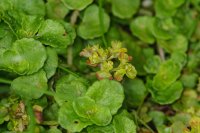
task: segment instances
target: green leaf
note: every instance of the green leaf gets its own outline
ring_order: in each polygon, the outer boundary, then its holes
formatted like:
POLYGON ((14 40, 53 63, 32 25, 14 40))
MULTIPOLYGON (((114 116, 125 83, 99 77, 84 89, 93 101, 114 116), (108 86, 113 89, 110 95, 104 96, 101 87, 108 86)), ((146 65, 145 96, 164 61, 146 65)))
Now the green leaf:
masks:
POLYGON ((176 16, 174 20, 174 21, 179 28, 182 34, 189 39, 190 38, 192 38, 193 34, 197 27, 198 22, 198 18, 194 17, 193 16, 194 10, 190 10, 188 7, 188 9, 184 8, 184 5, 181 9, 180 8, 176 14, 176 16))
POLYGON ((160 90, 150 89, 150 91, 152 95, 153 100, 158 103, 163 105, 164 104, 170 104, 174 102, 178 99, 179 99, 182 93, 183 89, 182 83, 179 81, 177 81, 173 83, 168 87, 163 90, 160 90))
POLYGON ((106 126, 95 126, 95 125, 87 127, 87 132, 90 133, 95 133, 93 132, 98 133, 114 133, 114 129, 111 123, 110 125, 106 126))
POLYGON ((113 125, 115 133, 136 133, 136 126, 133 120, 132 120, 126 116, 122 115, 118 114, 120 115, 116 115, 113 120, 113 125))
POLYGON ((156 0, 154 6, 156 14, 157 17, 161 18, 170 17, 174 16, 177 10, 175 9, 169 9, 167 8, 168 4, 164 3, 166 2, 161 0, 156 0))
POLYGON ((73 107, 75 111, 80 117, 87 118, 89 119, 90 115, 91 115, 95 114, 96 110, 97 110, 95 101, 89 97, 85 96, 81 97, 79 97, 76 99, 75 100, 73 103, 73 107))
POLYGON ((102 20, 103 20, 104 29, 103 30, 100 24, 99 15, 99 10, 98 6, 93 4, 94 5, 89 6, 84 12, 84 15, 81 23, 78 27, 78 35, 84 39, 92 39, 96 37, 98 37, 102 35, 106 32, 107 32, 110 24, 110 18, 107 13, 103 10, 102 16, 103 16, 102 20))
POLYGON ((155 42, 155 39, 151 32, 151 28, 149 27, 152 27, 154 18, 149 16, 140 16, 136 18, 130 23, 130 27, 132 34, 139 38, 141 40, 147 43, 150 43, 151 44, 155 42))
POLYGON ((46 132, 49 133, 62 133, 61 130, 60 130, 56 128, 51 128, 46 132))
POLYGON ((155 20, 154 18, 153 25, 152 27, 151 25, 151 31, 154 36, 156 39, 167 40, 173 38, 175 33, 176 33, 178 29, 176 25, 174 23, 172 18, 166 18, 162 19, 156 18, 155 20))
POLYGON ((109 108, 101 106, 102 105, 97 105, 94 100, 86 96, 82 97, 80 97, 76 99, 73 103, 73 107, 76 113, 81 117, 89 119, 94 123, 97 125, 102 126, 108 125, 112 119, 112 116, 110 112, 109 108))
POLYGON ((186 125, 189 124, 190 118, 191 120, 191 115, 187 113, 183 112, 181 113, 179 113, 177 114, 171 118, 170 119, 171 122, 173 123, 177 121, 181 122, 186 125))
POLYGON ((178 52, 176 51, 182 52, 186 52, 188 48, 188 42, 187 38, 183 35, 179 34, 176 34, 172 39, 168 40, 158 40, 158 44, 162 47, 169 53, 178 52))
POLYGON ((153 88, 156 90, 160 90, 165 89, 170 86, 173 82, 175 82, 178 77, 180 76, 180 72, 181 70, 178 64, 177 64, 173 61, 171 60, 167 60, 169 61, 166 61, 162 64, 160 66, 157 74, 154 76, 153 81, 153 88))
POLYGON ((143 66, 145 71, 150 74, 155 74, 159 71, 158 70, 161 63, 161 60, 159 56, 155 55, 156 56, 149 57, 146 61, 145 65, 143 66))
POLYGON ((13 8, 15 0, 8 0, 10 1, 6 0, 1 0, 0 3, 0 13, 1 13, 6 10, 8 10, 12 8, 13 8))
POLYGON ((171 60, 173 60, 173 62, 174 62, 179 65, 179 66, 181 69, 186 65, 187 61, 187 57, 186 53, 179 51, 181 52, 178 51, 171 54, 171 60))
POLYGON ((72 75, 67 75, 65 76, 64 76, 57 81, 56 86, 56 92, 55 99, 58 104, 61 105, 65 102, 72 102, 77 98, 81 96, 85 95, 86 91, 87 88, 84 80, 80 78, 77 78, 72 75))
POLYGON ((46 4, 47 16, 48 18, 53 19, 64 19, 64 17, 68 14, 69 10, 60 0, 48 0, 46 4))
POLYGON ((2 62, 0 60, 0 68, 7 71, 11 71, 21 75, 28 74, 32 74, 42 68, 46 59, 46 52, 44 47, 40 42, 33 39, 23 38, 25 39, 18 40, 14 42, 10 50, 5 51, 2 56, 1 58, 2 62))
POLYGON ((166 120, 166 117, 164 113, 160 111, 152 111, 148 113, 151 118, 152 118, 153 122, 156 126, 156 127, 159 126, 163 125, 166 120))
POLYGON ((161 0, 160 0, 164 5, 165 3, 166 8, 169 9, 174 9, 179 7, 186 1, 184 0, 175 0, 177 1, 171 0, 166 0, 165 2, 161 0))
POLYGON ((43 18, 42 17, 27 15, 21 12, 19 12, 14 10, 10 10, 5 12, 2 18, 3 18, 4 22, 8 24, 9 26, 13 31, 18 38, 22 38, 27 37, 27 38, 34 37, 37 32, 38 32, 39 28, 40 27, 42 22, 43 22, 43 18))
POLYGON ((3 105, 0 104, 0 125, 4 123, 4 122, 7 118, 8 117, 9 117, 8 113, 9 113, 7 108, 3 105))
POLYGON ((12 44, 16 39, 15 35, 13 33, 8 26, 9 25, 4 24, 6 23, 1 22, 0 25, 0 49, 5 49, 5 50, 10 48, 12 45, 12 44))
POLYGON ((143 81, 139 79, 129 80, 131 79, 127 80, 129 79, 125 80, 125 82, 123 83, 125 91, 125 96, 127 104, 131 106, 132 107, 136 107, 140 105, 143 101, 146 96, 147 92, 147 90, 145 86, 144 85, 143 81))
POLYGON ((37 39, 41 41, 43 44, 48 45, 52 47, 59 48, 66 48, 71 42, 69 41, 71 41, 69 36, 68 35, 68 34, 62 24, 54 20, 47 19, 47 20, 43 22, 39 30, 37 35, 37 39))
POLYGON ((112 13, 116 16, 123 19, 126 18, 130 18, 136 13, 138 9, 140 4, 140 0, 133 0, 135 1, 131 0, 113 0, 111 1, 112 5, 112 13), (127 8, 124 8, 125 7, 127 8))
POLYGON ((57 105, 59 104, 54 103, 48 106, 43 110, 43 114, 45 114, 43 116, 46 121, 57 121, 58 117, 58 110, 61 108, 57 105))
POLYGON ((1 50, 0 69, 5 71, 12 72, 16 73, 20 75, 24 75, 29 72, 29 62, 21 56, 16 51, 10 50, 4 51, 6 50, 1 50))
POLYGON ((198 74, 197 73, 193 73, 189 74, 191 73, 187 74, 188 73, 184 74, 180 77, 182 78, 180 79, 184 87, 189 88, 194 88, 196 85, 198 78, 198 74))
POLYGON ((89 87, 86 93, 86 96, 88 96, 95 100, 96 103, 98 104, 109 108, 112 115, 115 114, 122 105, 123 99, 124 101, 124 96, 123 87, 118 82, 106 79, 103 80, 94 82, 92 86, 89 87))
POLYGON ((68 103, 64 103, 61 107, 59 111, 58 121, 61 126, 71 132, 80 132, 81 130, 89 125, 92 125, 92 123, 87 119, 82 118, 77 115, 74 110, 73 107, 70 102, 66 102, 68 103))
POLYGON ((53 48, 47 47, 46 49, 47 55, 47 59, 44 65, 44 69, 47 75, 47 77, 48 79, 54 75, 56 71, 58 64, 58 58, 57 53, 53 48))
POLYGON ((31 15, 44 16, 45 14, 45 5, 44 1, 40 0, 17 0, 17 5, 15 5, 17 9, 26 13, 27 14, 31 15))
POLYGON ((69 38, 70 42, 70 44, 73 44, 76 37, 76 32, 74 28, 70 23, 66 23, 65 21, 60 21, 60 22, 64 27, 67 33, 67 37, 69 38))
MULTIPOLYGON (((178 121, 174 122, 171 126, 172 132, 179 133, 183 133, 183 131, 184 131, 186 127, 185 128, 185 123, 184 125, 181 121, 178 121)), ((194 131, 193 133, 195 133, 194 131)), ((197 130, 197 132, 198 132, 198 131, 197 130)))
POLYGON ((42 70, 32 75, 17 77, 19 78, 14 79, 12 83, 11 84, 11 90, 16 94, 20 96, 25 99, 37 99, 41 97, 47 89, 48 88, 47 83, 46 73, 42 70))
POLYGON ((108 125, 111 121, 112 120, 112 116, 108 107, 106 107, 96 104, 94 100, 86 96, 82 97, 80 97, 76 99, 73 103, 73 107, 76 113, 80 116, 84 118, 90 119, 92 122, 99 126, 104 126, 108 125))
POLYGON ((74 10, 74 9, 78 10, 82 10, 87 7, 87 6, 93 2, 93 0, 63 0, 63 1, 68 8, 74 10))
POLYGON ((158 131, 158 133, 171 133, 172 131, 171 127, 170 127, 163 125, 162 126, 156 127, 158 131))
POLYGON ((108 125, 111 121, 112 119, 112 115, 109 108, 107 107, 105 107, 101 105, 97 105, 96 108, 96 112, 92 115, 90 116, 90 120, 95 124, 99 126, 104 126, 108 125))

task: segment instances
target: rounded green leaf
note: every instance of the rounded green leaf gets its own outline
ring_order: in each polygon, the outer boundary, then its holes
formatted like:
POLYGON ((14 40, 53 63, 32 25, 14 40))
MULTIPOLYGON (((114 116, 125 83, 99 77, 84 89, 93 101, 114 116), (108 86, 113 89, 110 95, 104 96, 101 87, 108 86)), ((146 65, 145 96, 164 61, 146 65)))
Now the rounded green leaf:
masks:
POLYGON ((130 18, 136 13, 138 9, 140 4, 140 0, 112 0, 112 13, 116 16, 123 19, 126 18, 130 18))
POLYGON ((1 12, 12 8, 13 6, 14 0, 8 0, 10 1, 6 0, 1 0, 0 3, 0 7, 1 11, 0 9, 1 12))
POLYGON ((107 13, 103 10, 102 12, 103 28, 100 24, 99 15, 99 9, 97 5, 93 5, 89 6, 84 12, 84 15, 81 23, 78 28, 78 35, 84 39, 92 39, 96 37, 98 37, 102 35, 106 32, 107 32, 110 24, 110 18, 107 13))
POLYGON ((150 28, 153 24, 153 22, 154 18, 149 16, 140 16, 136 18, 131 22, 130 27, 132 34, 139 38, 141 40, 147 43, 150 43, 151 44, 155 42, 155 39, 151 32, 150 28))
POLYGON ((183 52, 179 51, 181 52, 178 51, 171 54, 171 60, 172 60, 179 65, 180 69, 181 69, 186 65, 187 61, 187 54, 183 52))
POLYGON ((124 84, 123 82, 125 92, 125 96, 127 104, 132 107, 136 107, 140 105, 143 101, 146 96, 147 92, 147 90, 142 80, 138 79, 130 80, 131 79, 127 80, 129 79, 125 80, 124 84))
POLYGON ((153 88, 157 90, 161 90, 166 88, 170 86, 173 82, 175 82, 178 77, 180 76, 180 72, 181 70, 178 64, 171 60, 169 60, 160 65, 158 72, 154 77, 153 80, 153 88))
POLYGON ((162 1, 164 0, 158 0, 160 1, 164 4, 162 5, 165 5, 166 8, 170 10, 173 9, 180 7, 183 3, 184 5, 184 2, 187 0, 174 0, 176 1, 172 0, 168 0, 162 1))
POLYGON ((152 118, 153 123, 157 126, 155 127, 163 125, 166 120, 166 117, 164 113, 160 111, 151 111, 147 114, 152 118))
POLYGON ((75 100, 73 103, 73 107, 75 111, 80 117, 89 118, 91 114, 92 115, 95 114, 97 110, 95 101, 89 97, 85 96, 81 97, 79 97, 76 99, 75 100))
POLYGON ((96 104, 94 100, 89 97, 85 96, 84 97, 80 97, 76 99, 73 103, 73 107, 75 111, 79 116, 90 119, 93 123, 97 125, 102 126, 108 125, 111 121, 112 120, 112 116, 110 112, 109 108, 96 104))
POLYGON ((47 13, 46 13, 48 18, 55 19, 64 19, 64 17, 68 14, 69 10, 68 7, 67 9, 63 2, 56 0, 47 0, 46 7, 47 13))
POLYGON ((3 124, 4 122, 4 120, 5 122, 8 117, 9 119, 9 114, 8 116, 9 112, 7 108, 8 107, 4 107, 6 106, 0 104, 0 124, 3 124))
POLYGON ((174 37, 174 33, 176 33, 177 29, 176 25, 173 23, 173 19, 169 18, 161 19, 158 18, 154 19, 154 20, 152 28, 151 26, 151 31, 155 38, 158 39, 166 40, 170 39, 174 37))
POLYGON ((25 75, 29 70, 29 62, 25 59, 18 53, 16 51, 10 50, 6 50, 8 51, 3 51, 1 56, 0 63, 0 69, 5 71, 12 72, 16 73, 20 75, 25 75))
POLYGON ((61 130, 60 130, 56 128, 52 128, 48 130, 47 133, 62 133, 61 130))
POLYGON ((86 88, 85 81, 83 79, 74 77, 73 75, 67 75, 65 76, 64 76, 57 81, 56 86, 56 90, 55 99, 58 104, 61 105, 65 102, 72 102, 77 98, 84 95, 86 92, 87 86, 86 88))
POLYGON ((179 81, 175 81, 177 82, 172 83, 170 86, 163 90, 160 90, 150 89, 150 91, 152 95, 153 100, 158 103, 161 104, 170 104, 174 102, 181 97, 181 96, 183 89, 182 83, 179 81))
POLYGON ((9 26, 2 22, 0 24, 0 49, 5 49, 5 50, 11 47, 13 43, 16 39, 15 35, 13 34, 12 30, 9 29, 9 26))
POLYGON ((188 47, 188 40, 184 35, 179 34, 175 35, 172 39, 168 40, 158 40, 158 44, 162 47, 169 53, 178 52, 176 51, 182 52, 186 52, 188 47))
POLYGON ((198 80, 198 74, 196 73, 191 73, 187 74, 188 73, 184 74, 180 77, 182 78, 180 79, 184 87, 190 88, 194 88, 195 87, 198 80))
POLYGON ((105 106, 99 105, 97 103, 96 108, 96 112, 92 115, 90 115, 90 120, 95 124, 99 126, 104 126, 108 125, 111 121, 112 119, 112 115, 109 108, 105 106))
POLYGON ((72 25, 71 24, 64 21, 59 21, 64 27, 67 33, 67 35, 70 41, 70 44, 74 44, 73 43, 76 37, 76 32, 72 25))
POLYGON ((43 44, 48 45, 52 47, 59 48, 65 48, 71 43, 70 36, 69 38, 68 34, 63 26, 63 25, 58 22, 54 20, 47 19, 47 20, 43 22, 39 30, 37 35, 37 39, 41 41, 43 44))
POLYGON ((35 40, 31 38, 30 39, 26 38, 19 40, 17 40, 13 45, 13 50, 17 51, 21 56, 29 62, 29 72, 27 72, 27 74, 31 74, 38 71, 42 66, 43 68, 44 63, 46 59, 47 58, 45 49, 43 45, 38 41, 35 40))
MULTIPOLYGON (((10 71, 12 71, 16 73, 21 75, 28 74, 32 74, 36 72, 43 67, 44 63, 46 59, 46 51, 44 47, 40 42, 35 40, 31 38, 30 39, 26 38, 23 38, 23 39, 15 41, 10 49, 10 50, 5 51, 3 54, 2 59, 4 59, 2 64, 4 69, 10 71)), ((0 64, 1 66, 1 62, 0 64)))
POLYGON ((96 103, 98 104, 109 108, 112 115, 115 114, 122 105, 122 103, 124 99, 124 93, 123 88, 120 83, 119 83, 116 81, 105 79, 103 80, 94 82, 92 86, 89 87, 87 93, 86 91, 86 96, 88 96, 95 100, 96 103))
POLYGON ((164 3, 166 2, 162 0, 156 0, 154 6, 155 4, 154 9, 155 7, 156 16, 160 18, 169 17, 174 16, 177 10, 175 9, 169 9, 167 8, 168 4, 164 3))
POLYGON ((44 1, 40 0, 17 0, 17 5, 14 6, 18 7, 16 8, 30 15, 35 15, 44 16, 45 14, 45 5, 44 1))
POLYGON ((93 132, 98 133, 114 133, 114 129, 112 125, 112 124, 107 125, 109 126, 95 126, 95 125, 87 127, 87 132, 90 133, 95 133, 93 132))
POLYGON ((44 65, 44 69, 47 75, 47 77, 48 79, 54 75, 56 71, 58 64, 58 59, 57 52, 53 49, 49 47, 46 48, 47 55, 47 59, 44 65))
POLYGON ((116 115, 113 120, 113 125, 115 133, 136 133, 136 126, 133 120, 132 120, 126 116, 120 115, 116 115))
POLYGON ((14 79, 12 83, 11 84, 11 90, 16 94, 20 96, 25 99, 37 99, 41 97, 47 89, 48 88, 47 83, 46 73, 42 70, 32 75, 17 77, 19 78, 14 79))
POLYGON ((159 56, 155 55, 156 56, 149 57, 146 61, 145 65, 143 67, 146 72, 150 74, 156 74, 158 71, 159 67, 161 63, 161 60, 159 56))
POLYGON ((85 8, 94 1, 92 0, 63 0, 63 1, 68 8, 74 10, 74 9, 81 10, 85 8))
POLYGON ((39 16, 27 15, 25 13, 16 11, 14 10, 10 10, 6 12, 5 12, 3 16, 2 17, 5 22, 5 24, 6 22, 18 38, 22 38, 26 37, 29 38, 34 37, 37 32, 38 32, 39 28, 41 25, 43 21, 43 18, 39 16))
POLYGON ((68 103, 64 103, 61 107, 58 114, 59 114, 58 118, 58 122, 61 126, 62 127, 66 129, 71 132, 80 132, 81 130, 89 125, 92 125, 92 123, 87 119, 82 118, 77 115, 74 110, 73 107, 70 102, 66 102, 68 103))

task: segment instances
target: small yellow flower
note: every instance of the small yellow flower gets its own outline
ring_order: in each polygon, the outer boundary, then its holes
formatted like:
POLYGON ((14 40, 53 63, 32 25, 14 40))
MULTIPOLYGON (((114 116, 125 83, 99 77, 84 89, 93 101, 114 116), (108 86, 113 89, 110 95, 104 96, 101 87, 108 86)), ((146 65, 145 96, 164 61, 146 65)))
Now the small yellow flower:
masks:
POLYGON ((100 68, 100 69, 96 74, 98 79, 102 79, 107 78, 112 79, 112 74, 114 74, 114 79, 118 81, 121 81, 125 75, 130 78, 132 79, 136 77, 137 72, 134 66, 127 62, 130 62, 132 58, 132 57, 127 54, 127 50, 126 48, 122 48, 122 43, 117 41, 113 41, 111 44, 112 47, 110 47, 107 49, 100 48, 99 45, 93 45, 92 47, 88 47, 84 49, 83 50, 80 54, 81 56, 88 57, 87 64, 94 67, 99 66, 100 68), (116 66, 116 68, 113 67, 116 66))

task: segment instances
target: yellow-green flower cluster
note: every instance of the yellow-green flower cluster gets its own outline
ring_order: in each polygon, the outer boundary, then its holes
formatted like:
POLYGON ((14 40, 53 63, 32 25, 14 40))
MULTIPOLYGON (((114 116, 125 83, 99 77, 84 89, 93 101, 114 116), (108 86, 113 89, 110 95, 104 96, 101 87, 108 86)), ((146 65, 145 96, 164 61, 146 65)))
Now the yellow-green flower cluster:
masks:
POLYGON ((192 117, 189 123, 191 129, 186 128, 184 131, 184 133, 199 133, 200 131, 200 117, 193 116, 195 117, 192 117))
POLYGON ((127 50, 126 48, 122 48, 122 43, 117 41, 113 41, 111 44, 111 47, 109 47, 106 49, 101 48, 99 45, 89 46, 81 51, 80 55, 88 58, 87 63, 89 65, 95 67, 100 67, 100 69, 96 74, 98 79, 102 79, 106 78, 113 79, 113 78, 118 81, 121 81, 125 75, 130 78, 132 79, 136 77, 137 72, 135 68, 130 62, 132 59, 132 57, 127 54, 127 50))

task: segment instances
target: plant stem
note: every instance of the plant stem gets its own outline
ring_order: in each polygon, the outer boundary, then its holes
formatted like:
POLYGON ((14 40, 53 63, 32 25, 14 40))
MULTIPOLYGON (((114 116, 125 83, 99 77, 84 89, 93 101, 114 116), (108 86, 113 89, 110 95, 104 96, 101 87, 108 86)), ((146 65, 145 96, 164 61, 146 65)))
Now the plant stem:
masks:
POLYGON ((29 121, 28 131, 31 133, 31 132, 35 132, 35 128, 36 124, 35 115, 33 110, 32 105, 30 101, 26 101, 27 111, 28 114, 30 118, 29 121))
POLYGON ((139 113, 143 105, 145 100, 149 93, 147 91, 147 93, 142 101, 139 106, 137 110, 137 115, 139 115, 139 113))
POLYGON ((151 131, 149 132, 155 133, 143 120, 139 118, 138 117, 138 121, 143 125, 149 130, 151 131))
POLYGON ((54 96, 54 93, 50 91, 46 91, 44 92, 46 95, 53 96, 54 96))
POLYGON ((166 60, 165 59, 165 54, 163 48, 161 48, 157 43, 157 50, 162 61, 166 60))
MULTIPOLYGON (((72 66, 73 62, 73 47, 70 45, 67 50, 67 64, 70 66, 72 66)), ((74 26, 76 22, 79 15, 79 11, 77 10, 73 11, 73 12, 70 18, 70 23, 73 27, 74 26)))
POLYGON ((100 27, 99 27, 103 35, 102 36, 103 43, 105 47, 106 48, 107 48, 107 44, 104 34, 104 23, 103 12, 103 8, 102 8, 104 0, 103 2, 103 0, 99 0, 99 15, 100 27))
POLYGON ((67 50, 67 64, 70 66, 74 65, 73 64, 73 49, 72 48, 74 47, 70 46, 69 46, 67 50))
POLYGON ((0 83, 9 84, 13 83, 12 82, 11 80, 0 78, 0 83))
POLYGON ((68 73, 73 75, 78 78, 81 77, 79 75, 64 67, 59 65, 58 68, 59 68, 64 71, 68 73))
POLYGON ((135 111, 134 113, 133 111, 134 115, 138 121, 148 129, 151 133, 156 133, 150 128, 152 127, 150 127, 141 119, 140 119, 136 113, 135 111))
POLYGON ((74 10, 76 11, 73 11, 72 16, 71 14, 70 21, 71 25, 73 25, 74 26, 76 22, 79 15, 79 11, 78 10, 74 10))

